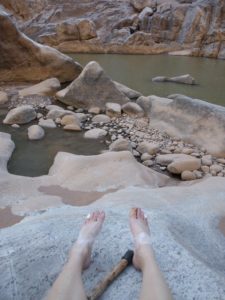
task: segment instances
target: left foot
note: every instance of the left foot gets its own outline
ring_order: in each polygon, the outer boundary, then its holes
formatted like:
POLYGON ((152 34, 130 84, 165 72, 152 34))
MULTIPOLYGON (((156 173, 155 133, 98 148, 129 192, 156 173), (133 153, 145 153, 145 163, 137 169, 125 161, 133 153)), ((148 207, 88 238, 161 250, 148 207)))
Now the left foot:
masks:
POLYGON ((91 258, 91 252, 94 241, 100 231, 105 218, 105 213, 103 212, 95 211, 87 216, 83 225, 82 226, 81 230, 80 230, 78 238, 73 247, 71 252, 72 256, 77 256, 75 257, 79 259, 81 263, 82 269, 85 269, 89 267, 91 258))

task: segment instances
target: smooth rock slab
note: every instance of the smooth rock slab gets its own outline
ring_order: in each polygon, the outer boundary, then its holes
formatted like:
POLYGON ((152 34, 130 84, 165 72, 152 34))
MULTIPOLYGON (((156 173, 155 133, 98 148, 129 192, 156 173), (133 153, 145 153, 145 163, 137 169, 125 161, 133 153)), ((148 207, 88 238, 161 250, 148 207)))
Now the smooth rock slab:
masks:
POLYGON ((36 94, 46 96, 50 96, 55 95, 55 93, 59 90, 61 86, 60 81, 56 78, 49 78, 51 79, 47 79, 37 84, 27 88, 23 89, 19 91, 19 96, 25 97, 24 96, 36 94))
POLYGON ((3 121, 4 124, 24 124, 28 123, 36 118, 37 115, 33 107, 29 105, 24 105, 13 109, 9 111, 7 115, 3 121))
POLYGON ((86 132, 85 132, 84 136, 85 138, 94 139, 99 139, 105 137, 107 135, 107 131, 103 130, 104 129, 94 128, 96 129, 91 129, 86 132))
POLYGON ((31 140, 39 140, 43 138, 45 134, 44 130, 41 126, 37 125, 33 125, 28 128, 28 138, 31 140))

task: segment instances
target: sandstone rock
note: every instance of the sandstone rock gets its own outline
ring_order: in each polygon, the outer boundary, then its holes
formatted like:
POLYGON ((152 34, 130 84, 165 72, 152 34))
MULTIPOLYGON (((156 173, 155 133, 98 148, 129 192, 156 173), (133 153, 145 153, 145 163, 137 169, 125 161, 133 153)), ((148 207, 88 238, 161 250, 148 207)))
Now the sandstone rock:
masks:
POLYGON ((223 170, 223 167, 219 165, 214 164, 210 166, 210 173, 215 176, 216 175, 223 170))
POLYGON ((108 102, 105 107, 106 109, 106 114, 110 117, 117 117, 121 115, 121 106, 120 104, 108 102))
POLYGON ((88 111, 88 113, 95 114, 97 115, 100 114, 101 110, 99 107, 91 107, 88 111))
POLYGON ((132 148, 130 142, 131 141, 121 138, 116 140, 109 146, 109 150, 112 151, 132 151, 132 148))
POLYGON ((24 96, 36 94, 45 96, 54 96, 58 89, 59 90, 61 86, 59 80, 56 78, 50 78, 40 83, 30 87, 23 89, 19 91, 19 96, 25 97, 24 96))
POLYGON ((75 123, 71 123, 69 124, 64 126, 63 129, 69 131, 81 131, 81 127, 77 124, 75 123))
POLYGON ((80 39, 83 40, 88 40, 97 37, 96 28, 94 22, 90 20, 86 19, 82 19, 78 24, 78 28, 80 35, 80 39))
POLYGON ((56 126, 55 122, 51 119, 46 119, 46 120, 42 118, 39 120, 39 126, 47 128, 56 128, 56 126))
POLYGON ((59 91, 56 95, 57 99, 66 104, 71 105, 78 108, 86 108, 88 109, 94 106, 98 106, 99 108, 103 108, 108 101, 118 103, 124 104, 130 100, 122 93, 118 89, 112 80, 106 75, 104 71, 101 67, 97 62, 92 61, 87 64, 78 78, 73 81, 66 89, 59 91))
POLYGON ((20 106, 9 111, 7 115, 3 121, 4 124, 13 124, 15 123, 20 124, 24 124, 28 123, 36 118, 36 113, 33 107, 29 105, 22 105, 24 106, 20 106))
POLYGON ((62 82, 72 80, 80 74, 82 67, 71 58, 50 47, 41 45, 33 41, 20 32, 12 21, 7 13, 1 9, 0 14, 0 33, 1 31, 0 50, 2 59, 0 65, 0 81, 39 81, 51 77, 57 77, 62 82))
POLYGON ((168 77, 162 76, 156 77, 151 80, 154 82, 168 82, 181 83, 185 84, 192 85, 196 84, 195 80, 191 75, 187 74, 186 75, 182 75, 174 77, 168 77))
POLYGON ((38 125, 33 125, 29 127, 28 130, 28 138, 31 140, 39 140, 43 138, 45 134, 44 130, 43 129, 43 128, 38 125))
POLYGON ((109 123, 111 120, 109 116, 103 114, 99 114, 92 118, 92 122, 95 123, 109 123))
POLYGON ((144 111, 143 110, 138 104, 133 102, 129 102, 129 103, 124 104, 122 107, 123 112, 129 115, 134 116, 142 117, 144 115, 144 111))
POLYGON ((2 105, 8 102, 8 97, 7 93, 0 91, 0 105, 2 105))
POLYGON ((80 125, 80 121, 78 117, 75 115, 65 115, 61 120, 61 125, 63 125, 65 130, 69 130, 80 131, 81 129, 80 125))
POLYGON ((141 160, 143 161, 147 160, 151 160, 153 157, 153 156, 147 153, 143 153, 141 156, 141 160))
POLYGON ((46 117, 47 119, 51 119, 55 120, 57 118, 61 118, 66 115, 72 115, 76 114, 74 112, 61 109, 51 109, 48 113, 46 117))
POLYGON ((180 174, 184 171, 192 171, 197 170, 199 169, 201 165, 201 161, 199 159, 190 157, 191 158, 181 159, 175 160, 174 162, 170 163, 167 167, 168 171, 174 174, 180 174))
POLYGON ((152 103, 150 114, 151 126, 160 130, 164 131, 168 134, 192 143, 201 147, 204 147, 211 154, 221 157, 225 157, 225 142, 224 138, 225 132, 225 108, 223 107, 208 103, 198 99, 194 99, 181 95, 173 95, 173 99, 163 98, 152 96, 149 97, 152 103))
POLYGON ((135 101, 136 100, 143 95, 139 92, 129 88, 129 87, 126 86, 118 82, 114 81, 114 83, 118 89, 119 90, 127 97, 131 100, 135 101))
POLYGON ((106 131, 102 129, 96 128, 95 129, 91 129, 85 132, 84 136, 85 138, 94 139, 99 139, 105 137, 107 135, 107 131, 106 131))
POLYGON ((185 181, 195 180, 196 178, 196 177, 194 173, 195 172, 187 171, 183 171, 181 175, 181 179, 185 181))
POLYGON ((144 166, 149 167, 153 165, 155 163, 151 160, 145 160, 144 162, 143 160, 143 165, 146 165, 144 166))
POLYGON ((212 164, 212 156, 210 155, 206 155, 202 157, 201 162, 202 160, 202 165, 211 166, 212 164))
POLYGON ((148 97, 142 96, 138 98, 136 102, 143 110, 145 115, 148 116, 149 116, 151 107, 151 99, 148 97))
POLYGON ((157 4, 158 3, 154 0, 131 0, 131 3, 133 6, 137 11, 141 11, 145 8, 148 7, 152 8, 156 8, 157 4))
POLYGON ((159 149, 159 144, 151 143, 145 141, 143 142, 142 142, 138 145, 137 150, 138 151, 143 154, 143 153, 147 153, 151 155, 153 155, 157 153, 159 149))

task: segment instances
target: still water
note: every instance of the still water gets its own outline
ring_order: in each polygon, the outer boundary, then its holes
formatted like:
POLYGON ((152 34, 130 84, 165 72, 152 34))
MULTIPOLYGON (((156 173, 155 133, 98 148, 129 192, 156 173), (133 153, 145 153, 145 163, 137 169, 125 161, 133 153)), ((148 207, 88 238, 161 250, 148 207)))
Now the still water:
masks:
MULTIPOLYGON (((120 55, 86 54, 76 54, 71 56, 83 66, 91 60, 97 60, 109 76, 113 79, 141 92, 145 95, 149 95, 154 94, 160 96, 165 96, 175 93, 181 93, 189 96, 206 100, 210 102, 225 106, 225 61, 201 58, 181 57, 162 55, 147 56, 143 55, 120 55), (172 76, 185 74, 190 73, 196 80, 199 85, 193 86, 171 83, 154 83, 150 80, 156 76, 172 76)), ((21 126, 19 129, 15 129, 8 125, 3 125, 2 120, 8 111, 0 109, 0 131, 11 133, 12 138, 16 145, 16 148, 9 162, 8 167, 10 173, 27 176, 37 176, 47 174, 57 152, 62 151, 78 154, 89 155, 98 154, 107 147, 98 140, 91 141, 83 138, 83 133, 71 132, 67 132, 60 128, 54 129, 45 129, 46 134, 43 140, 37 141, 29 141, 27 135, 27 129, 31 124, 21 126)))
POLYGON ((120 82, 134 89, 139 91, 146 96, 148 95, 167 96, 175 93, 184 94, 191 97, 197 98, 225 106, 225 61, 221 60, 202 58, 161 55, 128 55, 106 54, 73 54, 69 55, 84 66, 90 61, 93 60, 99 62, 106 72, 112 79, 120 82), (170 77, 185 74, 189 74, 195 78, 198 85, 194 86, 172 83, 153 83, 151 79, 157 76, 168 76, 170 77))
POLYGON ((10 173, 20 175, 33 177, 48 174, 49 169, 53 163, 55 155, 60 151, 83 155, 90 155, 99 154, 102 150, 106 149, 106 145, 99 141, 85 139, 83 136, 84 132, 79 132, 65 131, 61 128, 49 129, 45 128, 45 136, 42 140, 36 141, 29 141, 27 134, 27 128, 35 122, 23 125, 19 128, 13 128, 9 125, 2 124, 3 117, 6 113, 6 111, 0 109, 0 131, 10 133, 16 147, 8 164, 8 169, 10 173))

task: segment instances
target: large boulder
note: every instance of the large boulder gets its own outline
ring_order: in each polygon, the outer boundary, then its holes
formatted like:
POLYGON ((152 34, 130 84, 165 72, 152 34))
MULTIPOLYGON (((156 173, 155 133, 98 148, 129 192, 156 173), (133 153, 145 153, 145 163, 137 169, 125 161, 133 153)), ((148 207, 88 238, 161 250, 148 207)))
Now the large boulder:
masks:
POLYGON ((4 120, 3 121, 4 124, 24 124, 28 123, 36 118, 37 115, 34 109, 31 105, 22 105, 24 106, 20 106, 9 111, 4 120))
POLYGON ((32 95, 36 94, 45 96, 54 96, 56 92, 60 89, 61 86, 59 80, 56 78, 51 78, 46 80, 45 80, 35 85, 23 89, 19 91, 19 96, 23 97, 28 95, 32 95))
POLYGON ((6 12, 0 9, 0 33, 1 31, 0 48, 1 57, 0 64, 0 81, 39 81, 51 77, 57 77, 62 82, 71 81, 79 75, 82 69, 82 67, 71 58, 50 47, 41 45, 35 42, 19 31, 14 23, 6 12))
POLYGON ((105 73, 101 66, 96 62, 92 61, 87 64, 78 78, 73 81, 68 87, 63 90, 59 91, 56 95, 57 99, 66 104, 71 105, 78 108, 86 108, 88 109, 94 106, 104 108, 106 102, 113 102, 123 104, 130 100, 117 88, 115 84, 105 73))
POLYGON ((156 8, 157 4, 157 1, 155 0, 131 0, 131 3, 136 10, 140 12, 141 11, 145 8, 147 7, 152 8, 156 8))
POLYGON ((151 110, 150 112, 151 126, 157 128, 166 132, 170 135, 175 136, 184 140, 205 148, 206 148, 209 153, 218 156, 225 157, 225 108, 221 106, 215 105, 198 99, 194 99, 181 95, 171 95, 170 98, 162 98, 155 96, 150 96, 151 102, 151 110))

